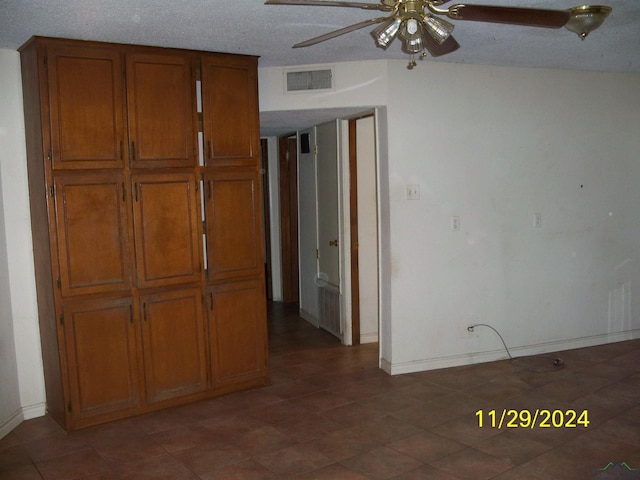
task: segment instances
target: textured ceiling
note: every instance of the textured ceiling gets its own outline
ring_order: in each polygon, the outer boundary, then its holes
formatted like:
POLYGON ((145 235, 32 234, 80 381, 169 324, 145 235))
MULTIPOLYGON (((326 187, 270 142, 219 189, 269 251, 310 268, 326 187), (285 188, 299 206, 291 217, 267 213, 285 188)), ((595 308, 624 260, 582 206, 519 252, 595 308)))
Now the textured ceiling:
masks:
MULTIPOLYGON (((260 0, 1 0, 0 5, 0 48, 16 49, 32 35, 52 36, 241 53, 261 56, 260 66, 292 65, 390 58, 405 58, 396 41, 386 52, 376 47, 366 28, 311 47, 292 50, 291 45, 310 38, 370 18, 384 16, 381 12, 347 8, 329 7, 265 5, 260 0)), ((640 71, 640 0, 604 0, 614 10, 602 27, 594 32, 583 42, 574 34, 565 29, 557 30, 457 21, 454 34, 462 48, 437 60, 465 63, 549 67, 613 71, 640 71)), ((480 0, 474 3, 561 9, 575 6, 579 0, 480 0)))
MULTIPOLYGON (((260 66, 281 66, 377 59, 407 58, 396 41, 386 51, 376 47, 369 33, 373 27, 362 29, 311 47, 292 50, 293 44, 363 20, 384 15, 380 12, 357 9, 330 7, 264 5, 261 0, 0 0, 0 48, 16 49, 34 35, 61 37, 228 52, 260 56, 260 66)), ((590 34, 584 42, 566 29, 559 30, 457 21, 453 35, 462 47, 456 52, 430 61, 626 72, 640 72, 640 0, 602 0, 614 10, 601 28, 590 34)), ((579 0, 480 0, 472 3, 562 9, 578 5, 579 0)))

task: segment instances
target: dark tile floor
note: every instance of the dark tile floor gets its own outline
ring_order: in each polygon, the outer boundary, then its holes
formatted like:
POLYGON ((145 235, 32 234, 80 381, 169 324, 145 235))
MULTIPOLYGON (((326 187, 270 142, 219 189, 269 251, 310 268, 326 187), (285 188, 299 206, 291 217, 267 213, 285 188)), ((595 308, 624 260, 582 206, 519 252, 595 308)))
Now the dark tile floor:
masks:
MULTIPOLYGON (((48 416, 26 421, 0 441, 0 480, 57 480, 72 479, 95 480, 333 479, 478 480, 489 479, 576 480, 606 478, 595 471, 613 462, 640 469, 640 340, 561 352, 556 354, 390 377, 377 368, 377 344, 343 348, 333 336, 316 329, 297 317, 295 307, 270 306, 271 386, 142 416, 66 435, 48 416), (527 412, 539 411, 536 424, 546 419, 543 408, 556 413, 546 420, 550 428, 525 428, 531 421, 527 412), (566 411, 588 412, 588 427, 583 426, 579 415, 575 418, 566 411), (517 428, 505 426, 516 416, 508 411, 502 419, 503 408, 518 411, 517 428), (565 360, 562 368, 552 366, 556 356, 565 360), (482 413, 483 428, 479 426, 479 409, 482 413), (577 427, 559 426, 569 421, 577 427), (502 429, 490 424, 503 422, 502 429)), ((640 471, 628 473, 630 478, 640 478, 640 471)))

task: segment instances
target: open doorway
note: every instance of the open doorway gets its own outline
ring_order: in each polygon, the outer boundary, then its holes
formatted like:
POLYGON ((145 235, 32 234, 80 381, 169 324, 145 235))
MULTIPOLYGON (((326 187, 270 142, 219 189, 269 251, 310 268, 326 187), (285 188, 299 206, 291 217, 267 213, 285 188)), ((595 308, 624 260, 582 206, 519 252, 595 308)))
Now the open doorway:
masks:
POLYGON ((372 112, 349 120, 336 120, 272 139, 273 148, 269 152, 278 160, 271 163, 279 178, 272 180, 272 200, 281 203, 275 207, 281 219, 274 218, 271 229, 280 234, 279 245, 274 245, 274 249, 281 248, 282 302, 297 305, 300 316, 317 327, 323 325, 321 320, 323 305, 339 312, 341 331, 332 331, 346 345, 377 342, 379 337, 378 262, 378 250, 377 147, 375 114, 372 112), (333 183, 335 195, 339 197, 336 203, 338 232, 329 234, 321 221, 321 208, 327 204, 322 187, 333 183), (323 245, 327 251, 339 252, 339 275, 321 275, 330 271, 321 260, 323 245), (329 176, 322 172, 323 151, 335 151, 339 159, 333 168, 338 170, 329 176), (332 130, 336 139, 330 142, 326 138, 332 130), (337 302, 327 302, 336 291, 337 302), (364 227, 368 230, 364 232, 359 227, 364 227))
POLYGON ((349 218, 350 240, 351 327, 353 345, 378 342, 379 336, 379 325, 378 234, 377 157, 375 121, 374 114, 350 119, 348 128, 349 144, 349 218))

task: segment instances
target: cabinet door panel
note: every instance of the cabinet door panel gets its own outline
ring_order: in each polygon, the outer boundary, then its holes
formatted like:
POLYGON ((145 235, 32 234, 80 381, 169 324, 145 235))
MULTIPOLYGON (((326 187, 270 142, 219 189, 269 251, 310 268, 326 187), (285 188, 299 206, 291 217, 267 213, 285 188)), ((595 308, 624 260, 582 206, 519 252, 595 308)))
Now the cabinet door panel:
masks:
POLYGON ((136 175, 132 177, 134 198, 134 216, 138 286, 143 287, 158 286, 197 281, 201 278, 201 260, 200 233, 198 215, 200 211, 197 201, 197 182, 192 174, 168 174, 166 175, 136 175))
POLYGON ((124 89, 122 75, 121 58, 119 52, 102 49, 76 48, 62 48, 53 48, 48 51, 48 71, 50 106, 52 156, 54 169, 117 168, 124 165, 124 89))
POLYGON ((261 279, 231 283, 211 287, 209 291, 210 324, 209 328, 212 370, 214 383, 220 384, 238 382, 257 376, 266 375, 267 357, 266 306, 264 285, 261 279))
POLYGON ((133 319, 131 298, 72 303, 64 306, 64 325, 72 403, 72 416, 76 419, 88 418, 138 407, 140 403, 136 334, 133 319))
POLYGON ((249 275, 258 275, 264 271, 261 199, 261 188, 258 172, 254 169, 236 169, 205 174, 206 189, 206 209, 207 247, 209 279, 216 280, 249 275))
POLYGON ((143 323, 143 343, 147 397, 148 402, 153 403, 198 392, 206 388, 207 383, 204 326, 202 306, 202 295, 200 289, 190 289, 141 296, 143 323))
POLYGON ((178 56, 141 55, 127 56, 127 91, 131 163, 132 167, 195 166, 194 132, 195 86, 191 81, 191 65, 188 57, 178 56))
POLYGON ((55 182, 56 214, 61 286, 62 295, 66 296, 129 289, 131 285, 130 260, 128 241, 126 199, 123 176, 117 175, 93 175, 73 176, 57 176, 55 182))
POLYGON ((249 165, 256 164, 259 151, 256 145, 258 132, 257 101, 257 77, 255 63, 250 59, 242 63, 222 62, 214 58, 202 58, 202 88, 206 166, 237 165, 249 165))

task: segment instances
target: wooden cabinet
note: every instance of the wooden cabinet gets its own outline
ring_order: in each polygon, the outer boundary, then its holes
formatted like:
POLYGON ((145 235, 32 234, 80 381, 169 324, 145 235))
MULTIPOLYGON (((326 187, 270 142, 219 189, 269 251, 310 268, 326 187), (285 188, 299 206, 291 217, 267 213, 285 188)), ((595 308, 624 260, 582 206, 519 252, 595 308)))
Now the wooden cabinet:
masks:
POLYGON ((131 158, 131 166, 136 168, 194 166, 196 157, 195 146, 194 119, 195 88, 193 88, 191 59, 182 55, 132 54, 126 56, 128 121, 129 127, 129 146, 131 158))
POLYGON ((211 287, 209 294, 209 332, 212 351, 211 360, 214 383, 221 384, 238 383, 259 375, 265 368, 266 349, 263 339, 266 334, 266 317, 264 284, 256 280, 243 281, 223 284, 211 287))
POLYGON ((211 57, 202 59, 202 89, 206 166, 242 165, 255 165, 259 151, 259 124, 254 113, 257 109, 257 71, 250 63, 227 57, 211 57))
POLYGON ((54 178, 53 199, 55 206, 55 230, 58 247, 60 288, 62 297, 103 292, 127 290, 131 289, 131 261, 129 251, 127 201, 124 178, 121 174, 88 174, 86 175, 59 175, 54 178))
POLYGON ((207 247, 210 280, 220 280, 237 277, 259 275, 264 267, 262 252, 262 239, 260 233, 262 229, 262 213, 260 207, 260 190, 258 173, 255 169, 236 168, 232 169, 218 169, 204 175, 206 187, 207 235, 207 247))
POLYGON ((128 297, 124 298, 69 303, 64 305, 61 320, 64 327, 70 389, 70 400, 69 405, 73 416, 80 425, 88 419, 125 411, 134 411, 140 406, 142 397, 139 382, 136 330, 135 326, 132 299, 128 297))
POLYGON ((124 135, 125 128, 124 107, 124 88, 121 53, 109 49, 74 46, 52 46, 47 51, 43 60, 48 82, 49 118, 43 120, 48 120, 51 138, 50 156, 54 169, 118 168, 123 166, 125 152, 124 135))
POLYGON ((147 400, 152 403, 199 392, 207 388, 207 376, 205 350, 205 335, 202 305, 202 294, 199 288, 142 295, 140 299, 142 315, 142 331, 147 400))
POLYGON ((48 410, 68 431, 165 407, 267 384, 268 373, 261 185, 258 160, 257 59, 253 57, 182 50, 34 37, 21 48, 28 166, 38 305, 48 410))
POLYGON ((132 175, 132 187, 134 199, 134 235, 136 240, 137 280, 139 288, 199 281, 201 276, 201 236, 198 217, 200 209, 196 194, 196 182, 193 173, 171 173, 167 174, 132 175))

